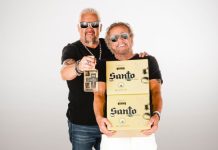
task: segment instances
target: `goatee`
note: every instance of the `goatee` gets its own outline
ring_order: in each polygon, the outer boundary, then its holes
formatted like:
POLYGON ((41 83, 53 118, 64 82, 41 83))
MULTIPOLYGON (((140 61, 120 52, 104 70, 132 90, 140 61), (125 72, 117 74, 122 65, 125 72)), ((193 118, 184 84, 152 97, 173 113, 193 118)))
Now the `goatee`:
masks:
POLYGON ((93 44, 98 44, 98 40, 95 38, 91 41, 87 41, 89 40, 85 39, 85 43, 90 46, 95 45, 93 44))

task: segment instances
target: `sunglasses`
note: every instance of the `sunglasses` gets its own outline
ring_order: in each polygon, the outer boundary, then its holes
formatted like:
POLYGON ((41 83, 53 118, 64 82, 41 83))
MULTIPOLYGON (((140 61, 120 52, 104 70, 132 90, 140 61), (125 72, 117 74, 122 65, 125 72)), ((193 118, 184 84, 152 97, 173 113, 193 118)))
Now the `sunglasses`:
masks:
POLYGON ((130 38, 129 37, 129 34, 127 33, 122 33, 118 35, 112 35, 110 38, 111 41, 113 42, 117 42, 119 38, 126 39, 130 38))
POLYGON ((99 26, 99 22, 80 22, 80 27, 83 28, 91 27, 94 28, 98 28, 99 26))

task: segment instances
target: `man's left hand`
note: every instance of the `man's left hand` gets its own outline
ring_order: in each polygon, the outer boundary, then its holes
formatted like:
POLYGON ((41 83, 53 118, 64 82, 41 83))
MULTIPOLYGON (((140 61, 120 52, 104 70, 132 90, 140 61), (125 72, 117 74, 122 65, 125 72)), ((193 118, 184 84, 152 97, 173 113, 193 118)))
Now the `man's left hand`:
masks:
POLYGON ((154 115, 150 118, 150 119, 148 124, 151 125, 151 128, 147 130, 143 130, 142 133, 147 136, 148 136, 156 132, 158 128, 159 118, 157 114, 156 114, 154 115))

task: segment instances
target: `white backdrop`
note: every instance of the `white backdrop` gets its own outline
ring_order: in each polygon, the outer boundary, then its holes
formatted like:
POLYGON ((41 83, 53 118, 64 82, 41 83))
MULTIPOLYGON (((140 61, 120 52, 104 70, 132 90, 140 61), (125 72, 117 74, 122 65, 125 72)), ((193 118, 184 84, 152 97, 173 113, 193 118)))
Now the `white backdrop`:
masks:
POLYGON ((76 25, 78 21, 79 12, 86 7, 92 7, 97 9, 101 14, 103 26, 101 37, 104 37, 105 30, 113 21, 124 21, 130 23, 135 34, 134 45, 135 52, 146 51, 157 58, 161 69, 164 81, 162 88, 164 103, 163 111, 159 129, 156 135, 159 150, 204 150, 206 149, 213 150, 217 149, 218 135, 217 103, 218 81, 218 55, 218 2, 214 0, 140 0, 134 1, 131 0, 89 0, 79 0, 75 1, 71 0, 1 0, 0 3, 0 83, 0 150, 67 150, 71 149, 67 131, 67 120, 65 116, 68 102, 67 97, 68 90, 65 82, 60 79, 59 71, 61 66, 60 61, 62 49, 67 43, 73 42, 79 38, 76 25))

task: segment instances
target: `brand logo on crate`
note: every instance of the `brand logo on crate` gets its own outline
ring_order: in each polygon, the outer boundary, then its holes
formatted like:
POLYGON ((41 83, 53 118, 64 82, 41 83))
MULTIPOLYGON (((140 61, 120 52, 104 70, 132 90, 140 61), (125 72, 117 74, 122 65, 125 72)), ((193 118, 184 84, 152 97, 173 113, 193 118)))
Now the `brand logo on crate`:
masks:
POLYGON ((111 108, 111 114, 110 112, 111 117, 114 117, 116 115, 129 115, 127 116, 131 117, 138 112, 137 111, 137 110, 132 108, 130 105, 127 109, 117 109, 114 107, 115 108, 111 108))
POLYGON ((110 81, 113 81, 115 79, 126 79, 127 81, 131 81, 134 77, 135 79, 135 74, 134 73, 130 73, 130 71, 128 71, 124 74, 115 74, 114 72, 110 73, 110 79, 109 77, 110 81))

